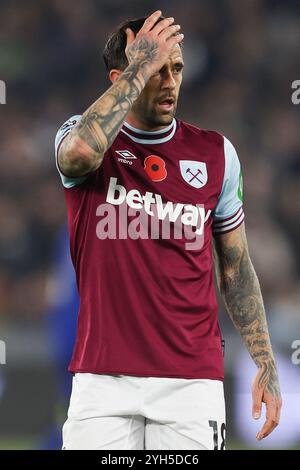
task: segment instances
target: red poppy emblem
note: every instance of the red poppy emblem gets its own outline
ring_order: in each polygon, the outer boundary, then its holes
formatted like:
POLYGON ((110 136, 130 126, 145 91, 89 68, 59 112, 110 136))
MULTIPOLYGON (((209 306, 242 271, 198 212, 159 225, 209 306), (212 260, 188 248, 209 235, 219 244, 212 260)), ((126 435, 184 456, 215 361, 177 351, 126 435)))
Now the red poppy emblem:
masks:
POLYGON ((152 181, 157 182, 161 181, 165 179, 167 175, 167 171, 166 169, 164 160, 161 157, 153 155, 149 155, 144 161, 144 168, 146 172, 152 181))

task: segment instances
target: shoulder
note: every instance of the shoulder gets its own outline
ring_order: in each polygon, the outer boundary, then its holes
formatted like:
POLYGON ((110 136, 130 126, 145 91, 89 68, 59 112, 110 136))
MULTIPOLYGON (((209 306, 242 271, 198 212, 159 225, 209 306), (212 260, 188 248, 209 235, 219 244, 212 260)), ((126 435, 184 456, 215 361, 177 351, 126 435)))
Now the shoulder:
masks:
POLYGON ((180 132, 184 139, 191 141, 197 142, 203 146, 207 147, 211 150, 218 150, 220 155, 225 159, 226 166, 237 165, 239 164, 239 158, 236 149, 232 143, 225 135, 218 131, 209 129, 204 129, 183 121, 181 120, 177 120, 177 125, 180 132))
POLYGON ((66 136, 77 123, 80 120, 81 116, 82 115, 73 115, 62 124, 59 128, 56 134, 56 141, 66 136))
POLYGON ((200 139, 209 144, 224 147, 224 141, 225 137, 219 132, 215 130, 206 129, 198 127, 194 125, 178 119, 177 122, 178 127, 184 136, 193 138, 200 139))
POLYGON ((80 177, 73 177, 73 178, 65 176, 61 170, 59 164, 59 150, 66 136, 70 133, 72 129, 77 123, 80 119, 82 115, 73 115, 62 124, 58 130, 55 137, 55 155, 56 167, 60 175, 63 186, 68 189, 72 188, 81 184, 87 179, 88 175, 80 177))

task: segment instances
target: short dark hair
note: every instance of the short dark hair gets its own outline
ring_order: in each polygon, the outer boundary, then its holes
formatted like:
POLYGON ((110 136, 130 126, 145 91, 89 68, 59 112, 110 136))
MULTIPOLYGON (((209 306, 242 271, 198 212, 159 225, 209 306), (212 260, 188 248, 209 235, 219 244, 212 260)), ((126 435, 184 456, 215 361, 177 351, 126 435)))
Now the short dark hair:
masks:
MULTIPOLYGON (((147 17, 144 17, 131 20, 127 20, 121 24, 119 26, 112 34, 108 40, 104 49, 103 53, 103 57, 107 70, 116 69, 124 70, 128 65, 128 61, 125 52, 127 42, 126 29, 130 28, 136 35, 142 27, 147 17)), ((160 18, 156 21, 158 22, 164 19, 164 16, 160 16, 160 18)))

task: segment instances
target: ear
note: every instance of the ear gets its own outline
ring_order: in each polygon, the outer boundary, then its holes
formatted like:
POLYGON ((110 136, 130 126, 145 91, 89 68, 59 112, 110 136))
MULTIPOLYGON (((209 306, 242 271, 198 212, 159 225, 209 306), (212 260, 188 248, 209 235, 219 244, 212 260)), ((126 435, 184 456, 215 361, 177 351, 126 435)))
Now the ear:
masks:
POLYGON ((118 80, 120 76, 122 73, 122 71, 118 69, 113 69, 109 71, 109 78, 112 83, 113 83, 118 80))

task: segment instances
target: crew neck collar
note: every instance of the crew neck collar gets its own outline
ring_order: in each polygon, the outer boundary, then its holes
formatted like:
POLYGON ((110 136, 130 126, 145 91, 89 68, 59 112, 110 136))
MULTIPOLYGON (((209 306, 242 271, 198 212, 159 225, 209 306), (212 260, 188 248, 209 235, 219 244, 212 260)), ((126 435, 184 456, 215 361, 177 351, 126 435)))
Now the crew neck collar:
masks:
POLYGON ((166 142, 171 140, 175 133, 176 129, 176 121, 174 117, 171 124, 162 129, 155 131, 147 131, 136 128, 125 121, 122 128, 121 127, 121 132, 128 136, 132 140, 135 142, 145 144, 158 144, 166 142))

